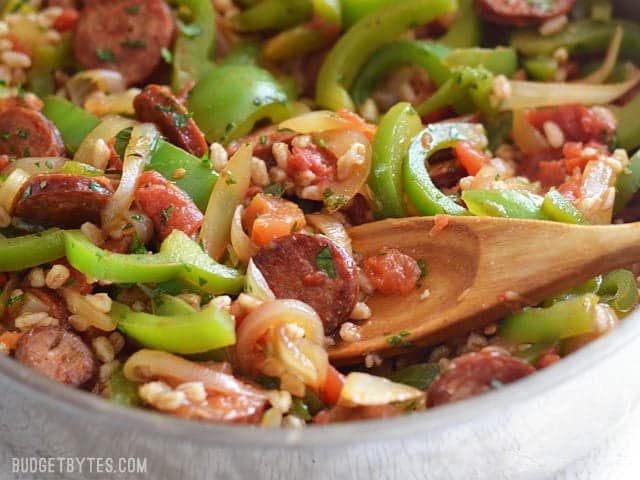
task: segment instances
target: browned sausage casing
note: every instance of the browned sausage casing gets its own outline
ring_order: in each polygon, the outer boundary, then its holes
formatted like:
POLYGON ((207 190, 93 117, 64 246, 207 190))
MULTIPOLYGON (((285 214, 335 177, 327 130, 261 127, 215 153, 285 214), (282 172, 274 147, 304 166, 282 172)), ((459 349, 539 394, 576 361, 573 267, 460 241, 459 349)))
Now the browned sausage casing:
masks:
POLYGON ((551 18, 559 16, 568 13, 573 7, 575 0, 476 0, 479 11, 484 18, 496 23, 520 26, 531 24, 541 23, 551 18))
POLYGON ((8 155, 14 157, 33 157, 62 156, 66 152, 58 129, 40 112, 31 108, 20 106, 12 106, 0 111, 0 154, 8 155))
POLYGON ((208 152, 208 145, 204 135, 193 119, 188 116, 188 111, 172 94, 167 88, 156 85, 147 85, 140 94, 135 97, 133 103, 137 117, 140 121, 155 123, 166 138, 170 141, 196 156, 201 157, 208 152))
POLYGON ((432 407, 456 401, 485 392, 502 384, 508 384, 534 372, 534 368, 526 362, 518 358, 508 356, 496 351, 482 351, 477 353, 466 354, 452 360, 445 371, 439 376, 429 388, 427 396, 428 406, 432 407))
POLYGON ((345 250, 325 237, 300 234, 293 234, 277 238, 261 248, 253 260, 277 298, 297 299, 306 303, 316 310, 323 322, 325 333, 329 334, 335 331, 339 324, 348 319, 357 301, 359 286, 355 262, 345 250), (323 262, 317 258, 322 251, 324 257, 330 251, 335 272, 335 278, 331 278, 319 265, 323 262))
POLYGON ((93 377, 97 365, 94 355, 89 347, 76 335, 56 326, 34 328, 21 337, 16 346, 15 357, 18 361, 45 375, 50 378, 65 384, 77 387, 86 383, 93 377))
POLYGON ((119 71, 128 85, 141 83, 159 67, 162 61, 161 49, 170 47, 175 29, 174 20, 169 8, 163 0, 114 0, 86 2, 75 28, 73 42, 73 52, 78 63, 85 68, 105 68, 119 71))
POLYGON ((104 178, 91 178, 77 175, 63 174, 46 174, 35 176, 29 179, 22 188, 13 212, 15 216, 34 221, 38 221, 48 226, 57 226, 69 228, 76 228, 88 221, 100 224, 100 213, 112 195, 112 191, 108 181, 104 178))

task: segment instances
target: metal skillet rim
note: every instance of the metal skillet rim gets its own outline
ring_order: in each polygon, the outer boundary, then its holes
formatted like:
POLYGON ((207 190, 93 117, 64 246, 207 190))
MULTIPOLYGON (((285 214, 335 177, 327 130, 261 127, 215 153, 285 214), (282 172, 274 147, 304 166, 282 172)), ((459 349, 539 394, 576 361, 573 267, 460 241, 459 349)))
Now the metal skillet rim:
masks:
POLYGON ((389 419, 355 422, 297 429, 290 428, 274 429, 237 425, 214 425, 203 422, 178 419, 168 415, 119 406, 93 394, 70 388, 52 381, 10 358, 0 358, 0 373, 26 395, 37 397, 51 408, 51 414, 61 411, 69 415, 82 416, 93 424, 107 422, 110 428, 121 427, 123 431, 132 431, 215 447, 223 447, 277 449, 287 448, 301 451, 314 447, 344 447, 356 444, 374 443, 380 439, 387 441, 405 439, 419 435, 437 437, 452 426, 459 426, 477 420, 480 414, 486 416, 526 399, 530 399, 550 390, 571 378, 586 374, 595 363, 614 355, 625 348, 640 336, 640 309, 622 321, 620 325, 607 335, 587 345, 555 365, 499 390, 425 412, 389 419))

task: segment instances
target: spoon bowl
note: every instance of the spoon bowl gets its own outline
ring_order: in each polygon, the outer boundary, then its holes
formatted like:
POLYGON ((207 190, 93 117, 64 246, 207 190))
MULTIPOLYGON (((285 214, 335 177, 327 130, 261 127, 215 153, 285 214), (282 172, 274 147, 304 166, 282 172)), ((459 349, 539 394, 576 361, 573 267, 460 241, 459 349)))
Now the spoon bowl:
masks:
POLYGON ((340 364, 359 363, 368 353, 375 352, 394 356, 410 347, 437 343, 453 336, 469 333, 528 305, 535 305, 552 295, 578 285, 592 277, 640 261, 640 224, 593 226, 579 226, 553 222, 485 217, 464 217, 436 216, 386 220, 355 227, 349 231, 354 250, 364 258, 375 255, 384 248, 393 247, 414 258, 423 260, 428 272, 425 278, 420 280, 415 291, 407 295, 384 295, 376 293, 366 301, 372 312, 372 317, 359 325, 360 341, 351 343, 340 341, 329 350, 331 361, 340 364))

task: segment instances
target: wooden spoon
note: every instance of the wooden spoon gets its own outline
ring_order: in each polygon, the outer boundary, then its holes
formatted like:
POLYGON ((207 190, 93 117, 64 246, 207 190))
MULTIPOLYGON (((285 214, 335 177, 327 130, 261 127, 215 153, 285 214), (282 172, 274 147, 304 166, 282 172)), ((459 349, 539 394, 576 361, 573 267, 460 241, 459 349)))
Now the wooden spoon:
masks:
POLYGON ((349 231, 354 250, 364 258, 377 254, 385 247, 394 247, 416 259, 423 259, 428 271, 419 288, 407 296, 375 294, 367 300, 373 316, 360 324, 360 341, 351 343, 340 341, 328 351, 331 359, 336 364, 360 363, 366 354, 373 352, 389 355, 407 351, 406 346, 434 344, 454 336, 468 333, 527 305, 534 305, 555 294, 578 285, 592 277, 640 261, 640 223, 623 225, 581 226, 550 222, 482 217, 456 217, 440 216, 437 223, 445 228, 434 228, 436 217, 419 217, 386 220, 355 227, 349 231))

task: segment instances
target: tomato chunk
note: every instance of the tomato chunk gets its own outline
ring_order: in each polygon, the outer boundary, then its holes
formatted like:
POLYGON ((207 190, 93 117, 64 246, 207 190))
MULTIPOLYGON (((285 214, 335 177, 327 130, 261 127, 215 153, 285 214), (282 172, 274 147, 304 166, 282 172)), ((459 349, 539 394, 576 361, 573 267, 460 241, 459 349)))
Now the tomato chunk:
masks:
POLYGON ((553 122, 558 125, 563 132, 567 141, 580 142, 585 142, 594 141, 606 144, 614 137, 616 127, 613 118, 610 118, 599 110, 591 109, 579 104, 572 104, 549 108, 544 108, 534 109, 528 112, 527 117, 528 121, 538 130, 543 131, 543 125, 547 122, 553 122))
POLYGON ((274 239, 280 237, 299 231, 306 226, 306 222, 304 214, 300 208, 293 202, 271 195, 260 193, 253 197, 243 216, 243 223, 244 227, 249 233, 251 239, 258 247, 262 247, 274 239))
POLYGON ((142 211, 152 219, 155 228, 161 239, 165 238, 175 229, 180 230, 191 236, 197 232, 203 222, 203 215, 187 194, 167 181, 160 173, 153 171, 147 171, 141 177, 135 195, 135 200, 142 211))
POLYGON ((454 147, 454 151, 455 155, 469 175, 475 176, 488 161, 487 157, 481 152, 472 147, 468 142, 457 142, 454 147))
POLYGON ((382 293, 388 295, 396 294, 405 295, 409 293, 416 288, 416 285, 422 274, 421 268, 415 259, 393 248, 389 248, 382 251, 377 254, 366 259, 364 265, 364 272, 375 288, 382 293))

